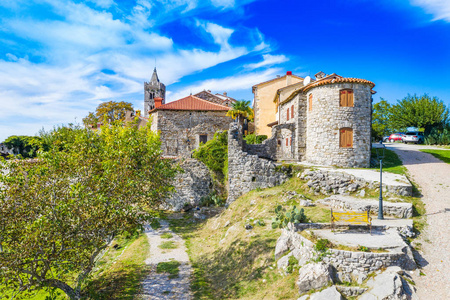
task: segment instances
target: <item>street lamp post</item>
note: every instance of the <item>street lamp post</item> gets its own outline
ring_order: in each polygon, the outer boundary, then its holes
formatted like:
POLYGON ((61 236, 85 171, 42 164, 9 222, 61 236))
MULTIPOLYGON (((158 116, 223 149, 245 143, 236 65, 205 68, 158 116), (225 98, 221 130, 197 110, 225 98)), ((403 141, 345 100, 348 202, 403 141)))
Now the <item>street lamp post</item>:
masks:
POLYGON ((384 220, 383 213, 383 206, 382 187, 382 161, 385 155, 385 145, 382 144, 381 140, 379 144, 373 144, 373 148, 375 148, 377 156, 378 161, 379 159, 380 165, 380 184, 379 191, 380 189, 379 196, 379 202, 378 219, 382 220, 383 218, 384 220))

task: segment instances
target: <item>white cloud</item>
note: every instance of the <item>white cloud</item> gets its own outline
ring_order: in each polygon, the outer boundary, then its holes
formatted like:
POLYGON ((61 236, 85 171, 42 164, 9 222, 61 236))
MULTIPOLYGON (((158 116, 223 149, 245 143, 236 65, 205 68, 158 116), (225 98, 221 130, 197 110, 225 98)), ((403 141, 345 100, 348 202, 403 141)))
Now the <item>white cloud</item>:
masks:
POLYGON ((114 0, 88 0, 88 2, 94 3, 97 7, 104 8, 109 8, 115 4, 114 0))
POLYGON ((218 78, 210 79, 197 83, 188 86, 178 91, 175 91, 168 96, 168 102, 172 101, 188 96, 191 92, 194 94, 204 90, 219 91, 228 91, 229 96, 233 97, 232 92, 240 91, 245 90, 249 90, 254 85, 274 78, 282 69, 276 68, 268 69, 264 71, 247 73, 239 75, 222 78, 218 78))
POLYGON ((219 7, 227 8, 234 7, 235 3, 235 1, 233 0, 211 0, 211 2, 214 6, 219 7))
POLYGON ((286 56, 282 55, 276 55, 264 54, 263 57, 263 61, 257 63, 249 64, 248 64, 243 67, 250 69, 257 69, 263 67, 279 64, 285 62, 289 60, 286 56))
POLYGON ((202 21, 200 20, 196 20, 197 27, 198 26, 202 28, 213 37, 214 42, 222 47, 226 48, 230 48, 230 46, 228 42, 230 38, 234 31, 233 29, 223 27, 217 24, 209 22, 202 21))
POLYGON ((421 7, 428 13, 433 15, 434 16, 433 21, 438 20, 444 20, 448 22, 450 22, 450 1, 448 0, 410 0, 412 5, 421 7))

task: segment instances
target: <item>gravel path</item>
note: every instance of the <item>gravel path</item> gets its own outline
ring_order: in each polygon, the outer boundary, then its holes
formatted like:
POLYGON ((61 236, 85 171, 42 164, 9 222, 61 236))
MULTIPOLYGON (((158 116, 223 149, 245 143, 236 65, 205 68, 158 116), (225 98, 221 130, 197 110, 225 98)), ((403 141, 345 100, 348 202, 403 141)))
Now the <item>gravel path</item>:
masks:
POLYGON ((426 276, 420 276, 418 271, 414 273, 413 277, 416 283, 417 293, 420 299, 450 299, 450 228, 449 224, 450 200, 450 165, 443 162, 429 154, 417 150, 426 148, 426 146, 407 145, 397 144, 386 144, 387 148, 395 151, 399 156, 408 170, 412 178, 420 187, 425 205, 428 225, 423 233, 419 238, 419 242, 422 243, 421 259, 422 271, 426 276))
POLYGON ((139 299, 171 299, 188 300, 192 299, 192 294, 190 290, 190 278, 192 273, 192 269, 189 260, 184 242, 181 237, 171 231, 166 221, 160 219, 161 228, 154 230, 148 224, 145 228, 145 232, 148 238, 150 249, 150 257, 146 260, 146 264, 150 266, 151 270, 149 275, 142 283, 142 291, 139 299), (160 273, 156 273, 156 266, 161 262, 167 262, 170 261, 176 261, 180 262, 179 273, 179 278, 168 279, 168 274, 160 273), (158 247, 161 243, 168 241, 173 241, 179 246, 175 249, 162 249, 158 247), (162 233, 168 233, 172 234, 172 238, 168 239, 161 238, 162 233))

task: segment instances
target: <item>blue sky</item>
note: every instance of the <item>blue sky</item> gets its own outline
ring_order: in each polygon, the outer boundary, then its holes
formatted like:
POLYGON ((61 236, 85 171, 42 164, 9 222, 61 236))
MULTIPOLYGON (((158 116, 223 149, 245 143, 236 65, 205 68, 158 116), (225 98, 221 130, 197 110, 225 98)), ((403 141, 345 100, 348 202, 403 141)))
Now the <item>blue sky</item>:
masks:
POLYGON ((312 75, 320 71, 371 80, 376 84, 375 103, 382 97, 393 103, 411 93, 435 95, 450 107, 450 0, 333 0, 311 1, 289 0, 93 0, 0 0, 0 141, 11 135, 34 135, 43 127, 49 131, 54 125, 78 122, 104 100, 129 101, 139 110, 143 107, 143 82, 150 79, 156 61, 159 77, 167 85, 167 101, 171 101, 205 89, 220 93, 227 91, 229 95, 237 99, 252 100, 251 86, 289 71, 301 76, 312 75))

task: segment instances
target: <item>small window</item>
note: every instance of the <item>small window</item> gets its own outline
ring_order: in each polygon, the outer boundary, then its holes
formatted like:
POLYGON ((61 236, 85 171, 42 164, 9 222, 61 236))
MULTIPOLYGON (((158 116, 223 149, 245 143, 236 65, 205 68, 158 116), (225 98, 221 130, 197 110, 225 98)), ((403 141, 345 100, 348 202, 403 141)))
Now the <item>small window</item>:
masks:
POLYGON ((353 146, 353 132, 352 128, 341 128, 340 131, 340 147, 343 148, 352 148, 353 146))
POLYGON ((289 138, 286 138, 286 146, 289 146, 289 138))
POLYGON ((199 144, 201 143, 205 144, 207 141, 207 136, 206 134, 203 134, 199 135, 199 144))
POLYGON ((312 111, 312 104, 313 96, 311 93, 309 96, 309 111, 312 111))
POLYGON ((291 117, 293 120, 294 116, 294 105, 292 105, 291 108, 291 117))
POLYGON ((288 121, 290 116, 289 111, 289 107, 287 110, 287 119, 288 121))
POLYGON ((353 91, 352 89, 345 89, 340 91, 340 106, 343 107, 352 107, 354 106, 353 91))

